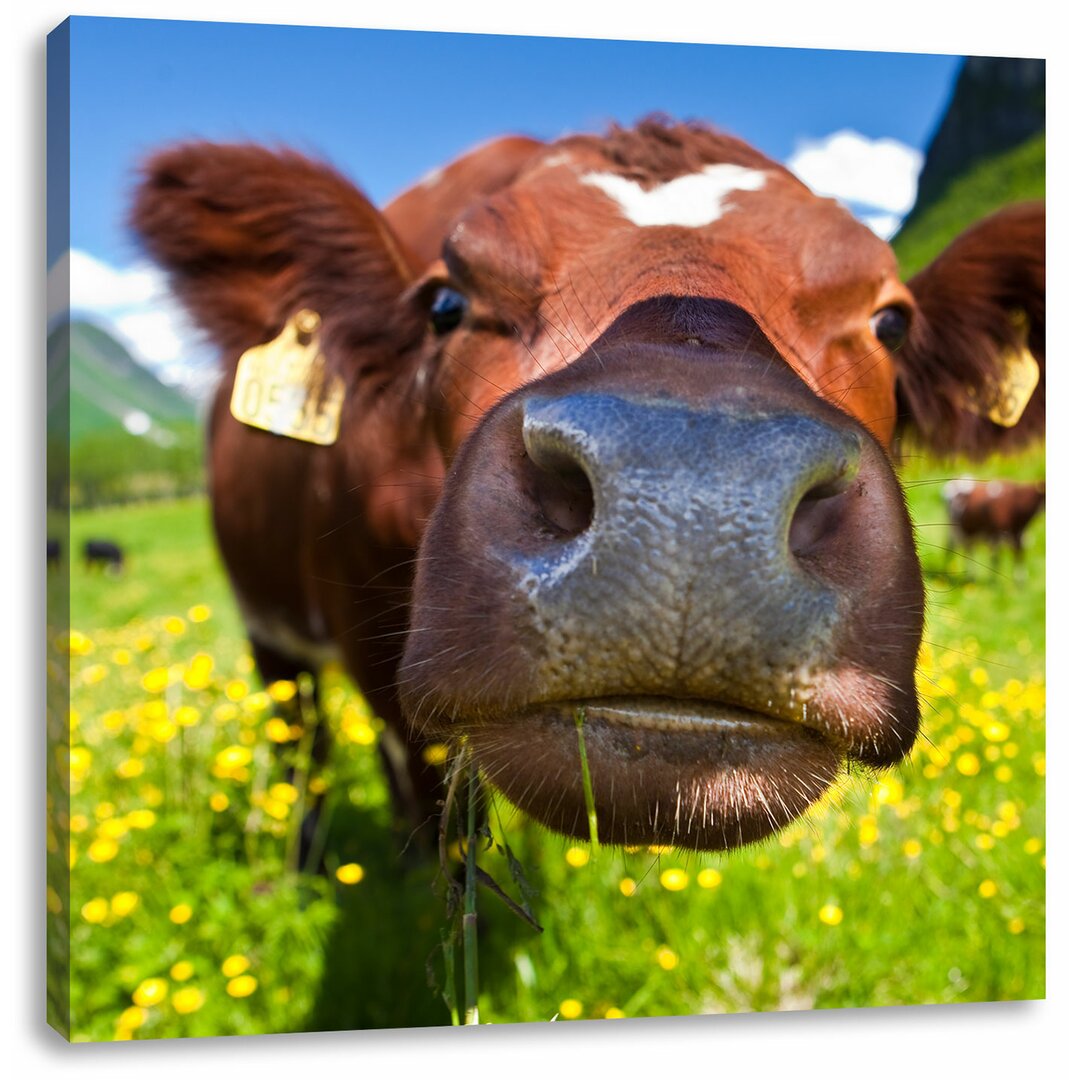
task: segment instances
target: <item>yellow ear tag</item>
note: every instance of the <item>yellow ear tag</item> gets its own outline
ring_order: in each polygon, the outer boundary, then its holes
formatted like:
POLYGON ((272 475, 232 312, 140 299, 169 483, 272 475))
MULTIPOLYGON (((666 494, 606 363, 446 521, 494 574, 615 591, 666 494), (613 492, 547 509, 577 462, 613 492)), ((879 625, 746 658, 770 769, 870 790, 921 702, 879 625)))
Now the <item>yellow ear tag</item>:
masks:
POLYGON ((1024 343, 1019 349, 1007 347, 1000 356, 1000 373, 997 381, 988 381, 979 393, 970 387, 968 391, 971 401, 965 406, 970 410, 986 417, 999 426, 1007 428, 1015 426, 1021 418, 1038 384, 1040 377, 1040 369, 1037 361, 1026 344, 1028 327, 1028 319, 1024 313, 1018 311, 1013 317, 1013 323, 1021 333, 1024 343))
POLYGON ((305 309, 293 316, 274 340, 247 350, 239 359, 230 404, 230 412, 240 422, 262 430, 318 445, 330 445, 337 440, 345 391, 344 381, 336 374, 327 380, 324 357, 320 352, 317 333, 321 320, 317 313, 305 309))

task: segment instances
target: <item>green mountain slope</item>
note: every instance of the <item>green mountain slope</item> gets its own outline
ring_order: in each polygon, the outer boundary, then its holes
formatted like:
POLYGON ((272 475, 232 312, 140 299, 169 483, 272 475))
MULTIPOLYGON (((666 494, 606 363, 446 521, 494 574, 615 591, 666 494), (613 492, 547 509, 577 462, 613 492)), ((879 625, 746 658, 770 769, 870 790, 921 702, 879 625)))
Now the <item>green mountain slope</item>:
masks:
POLYGON ((1004 152, 982 160, 947 185, 937 200, 912 214, 892 242, 904 278, 909 277, 928 263, 957 235, 980 218, 1010 203, 1045 198, 1045 136, 1043 132, 1004 152))
POLYGON ((153 373, 134 360, 125 348, 104 330, 88 322, 75 320, 67 330, 56 330, 49 336, 47 359, 49 384, 48 397, 51 425, 63 420, 65 371, 67 364, 70 394, 70 436, 73 447, 89 435, 110 432, 127 434, 123 420, 133 413, 144 413, 155 429, 168 429, 193 423, 195 419, 195 405, 176 390, 163 384, 153 373))
POLYGON ((203 439, 194 404, 139 363, 107 332, 89 322, 77 321, 54 330, 47 341, 47 500, 56 509, 189 494, 203 487, 202 457, 203 439))

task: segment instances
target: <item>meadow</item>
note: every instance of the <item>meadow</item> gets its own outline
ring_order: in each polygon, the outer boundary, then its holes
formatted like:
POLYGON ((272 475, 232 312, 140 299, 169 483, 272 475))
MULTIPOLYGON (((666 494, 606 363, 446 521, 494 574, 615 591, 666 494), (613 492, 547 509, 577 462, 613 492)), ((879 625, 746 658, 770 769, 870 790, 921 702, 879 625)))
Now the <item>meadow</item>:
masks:
MULTIPOLYGON (((50 1020, 80 1041, 452 1023, 461 958, 448 982, 445 945, 454 930, 437 862, 394 830, 377 751, 382 726, 340 670, 324 673, 322 702, 334 736, 327 767, 310 769, 311 689, 306 683, 260 684, 211 539, 204 499, 75 512, 61 569, 49 575, 57 612, 70 583, 70 624, 51 627, 47 658, 54 687, 49 764, 50 1020), (299 822, 316 797, 323 797, 325 874, 297 865, 299 822), (117 539, 129 556, 122 575, 90 571, 69 556, 90 535, 117 539)), ((661 849, 596 848, 555 837, 496 801, 478 852, 479 864, 544 927, 538 932, 490 890, 479 895, 479 1016, 493 1023, 1039 998, 1044 995, 1045 523, 1034 523, 1021 567, 985 551, 948 555, 941 483, 961 473, 1034 479, 1043 476, 1042 448, 1013 460, 942 464, 911 455, 902 468, 927 581, 929 611, 919 671, 924 728, 910 759, 887 772, 854 771, 807 817, 765 843, 718 856, 661 849)))

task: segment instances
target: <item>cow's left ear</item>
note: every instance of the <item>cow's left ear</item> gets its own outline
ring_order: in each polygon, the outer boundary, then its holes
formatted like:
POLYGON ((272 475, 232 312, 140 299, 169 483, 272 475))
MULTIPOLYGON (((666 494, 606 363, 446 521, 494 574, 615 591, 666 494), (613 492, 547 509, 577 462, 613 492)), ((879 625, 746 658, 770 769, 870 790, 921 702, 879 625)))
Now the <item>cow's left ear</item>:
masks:
POLYGON ((978 458, 995 451, 1015 449, 1043 435, 1045 420, 1045 209, 1041 202, 1009 206, 968 229, 908 284, 917 304, 908 340, 896 355, 898 378, 898 433, 912 432, 928 447, 941 454, 962 453, 978 458))

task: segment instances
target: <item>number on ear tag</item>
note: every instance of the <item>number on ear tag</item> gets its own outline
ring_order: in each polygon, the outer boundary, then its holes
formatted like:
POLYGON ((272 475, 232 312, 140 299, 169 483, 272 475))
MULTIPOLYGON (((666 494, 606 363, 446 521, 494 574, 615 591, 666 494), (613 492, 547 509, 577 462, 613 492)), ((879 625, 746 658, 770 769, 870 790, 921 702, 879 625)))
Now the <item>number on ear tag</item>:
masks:
POLYGON ((326 377, 324 356, 320 352, 317 331, 321 321, 317 313, 305 309, 293 316, 274 340, 247 350, 238 361, 229 410, 237 420, 255 428, 318 445, 330 445, 337 440, 345 391, 344 381, 337 375, 326 377))

